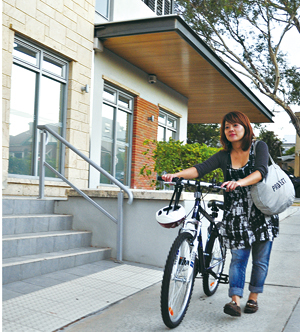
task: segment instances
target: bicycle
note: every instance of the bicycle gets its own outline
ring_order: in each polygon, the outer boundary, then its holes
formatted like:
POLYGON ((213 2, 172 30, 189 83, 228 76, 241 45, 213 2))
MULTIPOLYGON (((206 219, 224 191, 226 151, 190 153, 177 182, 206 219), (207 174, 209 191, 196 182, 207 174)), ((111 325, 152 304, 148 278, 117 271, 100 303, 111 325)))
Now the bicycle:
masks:
MULTIPOLYGON (((225 189, 213 183, 204 182, 174 178, 172 182, 165 182, 165 184, 171 184, 175 185, 174 190, 169 206, 159 210, 156 214, 156 219, 163 227, 172 228, 182 225, 180 229, 177 237, 174 241, 169 252, 164 271, 161 290, 161 313, 164 324, 170 328, 175 328, 181 323, 187 311, 191 298, 193 290, 195 278, 198 273, 202 276, 204 293, 208 296, 212 296, 216 291, 220 283, 229 284, 228 275, 223 274, 223 270, 226 256, 226 249, 223 244, 222 237, 219 232, 219 224, 214 220, 217 218, 219 209, 224 209, 222 201, 214 200, 209 200, 208 205, 213 213, 209 214, 201 205, 203 201, 203 188, 213 191, 219 191, 225 189), (195 200, 191 218, 186 217, 185 209, 179 204, 179 199, 184 186, 195 186, 195 192, 194 194, 195 200), (205 248, 203 248, 202 234, 201 230, 202 226, 201 216, 204 216, 210 223, 207 240, 205 248)), ((158 177, 158 180, 163 181, 162 177, 158 177)))

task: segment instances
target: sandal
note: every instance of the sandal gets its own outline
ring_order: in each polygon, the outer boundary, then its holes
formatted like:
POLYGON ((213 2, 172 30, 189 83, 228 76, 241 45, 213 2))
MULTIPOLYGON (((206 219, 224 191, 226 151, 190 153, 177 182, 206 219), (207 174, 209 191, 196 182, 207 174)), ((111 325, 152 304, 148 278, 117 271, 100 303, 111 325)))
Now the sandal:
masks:
POLYGON ((224 307, 224 313, 228 314, 228 315, 237 317, 241 316, 241 310, 240 306, 237 305, 236 302, 232 301, 231 302, 226 304, 224 307))
POLYGON ((255 313, 258 309, 258 303, 256 301, 252 300, 248 300, 245 307, 244 312, 247 313, 252 314, 250 313, 255 313))

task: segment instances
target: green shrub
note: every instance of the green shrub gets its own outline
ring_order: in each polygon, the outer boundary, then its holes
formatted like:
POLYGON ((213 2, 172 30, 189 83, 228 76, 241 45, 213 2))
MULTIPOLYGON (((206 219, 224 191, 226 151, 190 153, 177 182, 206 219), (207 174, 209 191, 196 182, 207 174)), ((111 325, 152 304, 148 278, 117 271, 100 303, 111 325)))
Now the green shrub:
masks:
POLYGON ((291 155, 295 154, 295 146, 294 146, 289 149, 284 153, 283 154, 284 156, 291 155))
MULTIPOLYGON (((195 143, 191 144, 183 144, 183 142, 170 139, 169 142, 150 140, 145 140, 143 144, 147 148, 143 153, 149 161, 154 161, 154 169, 150 166, 151 164, 146 163, 140 170, 140 174, 149 178, 152 187, 157 185, 157 181, 153 179, 153 172, 160 176, 164 172, 172 174, 179 171, 193 166, 196 164, 201 163, 220 150, 219 148, 208 147, 207 145, 195 143)), ((209 181, 213 178, 215 178, 217 182, 222 182, 223 178, 222 169, 218 169, 204 176, 201 180, 205 181, 209 181)))

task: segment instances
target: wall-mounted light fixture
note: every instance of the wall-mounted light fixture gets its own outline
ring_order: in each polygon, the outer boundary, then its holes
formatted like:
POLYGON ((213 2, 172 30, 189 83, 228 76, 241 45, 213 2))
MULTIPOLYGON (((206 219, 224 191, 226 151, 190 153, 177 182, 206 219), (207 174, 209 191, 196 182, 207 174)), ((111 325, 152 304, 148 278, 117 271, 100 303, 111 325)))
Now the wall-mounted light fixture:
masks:
POLYGON ((148 121, 154 122, 154 115, 153 115, 149 117, 148 116, 148 121))
POLYGON ((81 91, 84 92, 89 93, 89 86, 87 83, 86 85, 81 87, 81 91))
POLYGON ((151 84, 155 84, 157 82, 157 78, 155 74, 149 74, 148 77, 148 82, 151 84))

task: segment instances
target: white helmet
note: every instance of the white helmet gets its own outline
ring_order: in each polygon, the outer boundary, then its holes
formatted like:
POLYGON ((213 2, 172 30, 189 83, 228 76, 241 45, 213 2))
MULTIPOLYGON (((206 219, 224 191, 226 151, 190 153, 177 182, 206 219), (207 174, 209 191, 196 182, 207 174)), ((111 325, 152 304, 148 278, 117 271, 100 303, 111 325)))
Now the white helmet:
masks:
POLYGON ((158 223, 162 226, 166 228, 174 228, 178 226, 183 222, 186 217, 186 213, 185 209, 182 205, 178 204, 175 210, 173 205, 165 207, 156 212, 156 219, 158 223))

